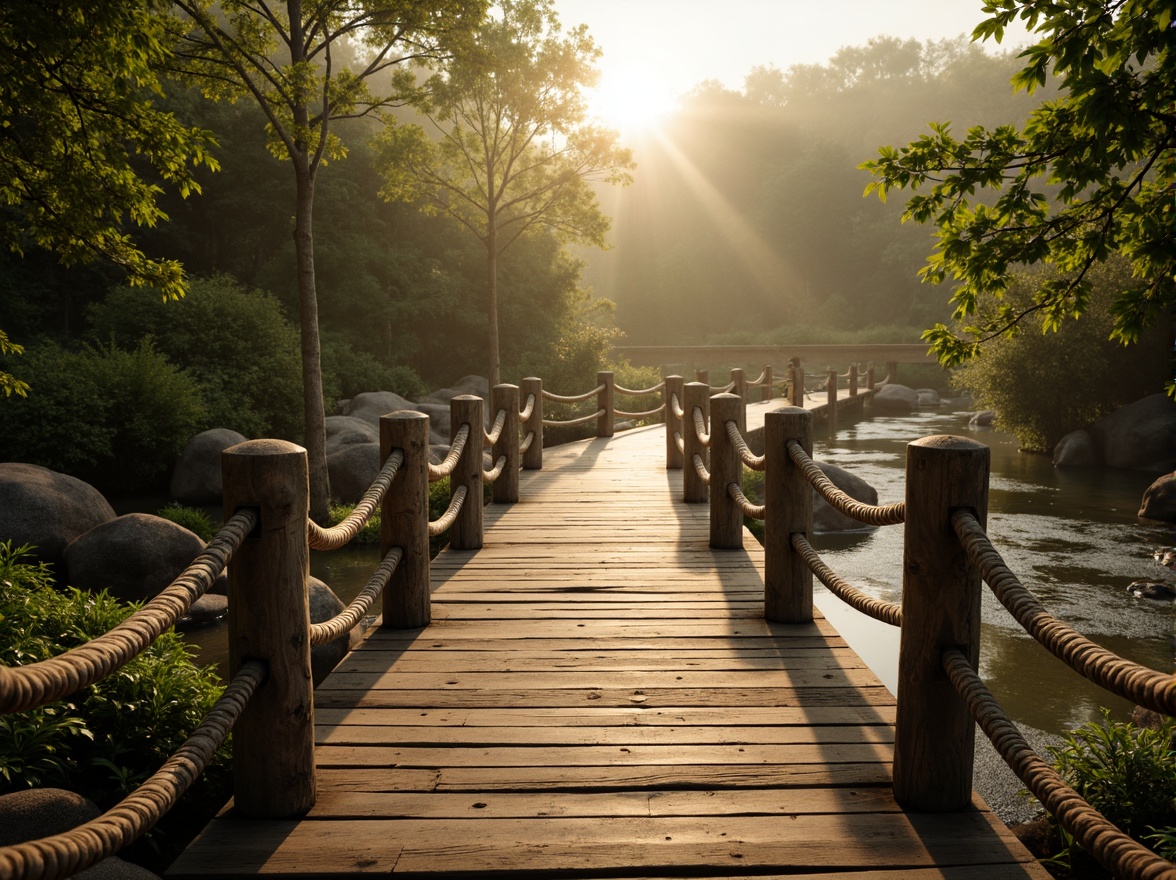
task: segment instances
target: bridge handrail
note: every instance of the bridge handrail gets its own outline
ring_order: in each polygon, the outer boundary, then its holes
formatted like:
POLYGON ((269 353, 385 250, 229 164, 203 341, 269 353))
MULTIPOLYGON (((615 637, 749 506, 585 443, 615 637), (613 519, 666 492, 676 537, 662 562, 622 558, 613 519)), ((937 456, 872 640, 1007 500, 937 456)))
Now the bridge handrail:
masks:
POLYGON ((428 522, 428 532, 431 537, 436 537, 442 534, 451 526, 461 511, 468 494, 468 487, 463 485, 458 487, 452 496, 446 511, 436 520, 428 522))
POLYGON ((589 400, 603 390, 605 386, 602 382, 596 387, 585 393, 578 395, 558 395, 546 390, 542 392, 544 400, 560 403, 575 403, 589 400))
POLYGON ((630 389, 618 384, 614 384, 615 391, 620 394, 631 396, 638 396, 655 393, 663 390, 665 386, 664 380, 656 384, 644 389, 630 389))
POLYGON ((665 405, 664 403, 653 409, 641 412, 633 412, 618 410, 614 410, 614 417, 629 419, 644 419, 664 414, 665 410, 665 405))
POLYGON ((396 449, 387 460, 376 478, 350 514, 331 528, 323 528, 312 520, 308 520, 310 549, 328 551, 339 549, 351 541, 369 521, 382 500, 404 460, 403 450, 396 449))
POLYGON ((508 412, 504 409, 499 409, 496 414, 496 419, 492 428, 488 431, 483 431, 483 446, 484 448, 493 446, 499 439, 506 422, 508 412))
POLYGON ((849 517, 867 525, 882 526, 901 524, 905 522, 906 512, 905 502, 896 502, 886 505, 872 505, 859 501, 841 490, 827 478, 818 466, 804 451, 796 441, 789 441, 787 445, 788 454, 810 483, 832 507, 849 517))
POLYGON ((430 462, 428 468, 429 482, 436 482, 452 474, 463 452, 471 432, 471 427, 468 423, 461 425, 458 431, 451 441, 450 451, 442 461, 435 465, 430 462))
POLYGON ((566 426, 574 426, 591 422, 597 420, 606 414, 605 409, 600 409, 592 413, 578 418, 566 420, 554 420, 544 419, 542 423, 545 427, 566 426))
POLYGON ((326 621, 311 623, 309 640, 312 647, 328 644, 350 632, 366 615, 375 599, 379 597, 394 573, 396 568, 405 553, 402 547, 393 547, 384 557, 361 592, 339 613, 326 621))
POLYGON ((845 603, 866 615, 881 622, 894 626, 902 626, 902 608, 900 604, 887 602, 871 597, 849 584, 824 561, 802 533, 796 533, 791 536, 792 547, 802 558, 806 567, 835 595, 845 603))

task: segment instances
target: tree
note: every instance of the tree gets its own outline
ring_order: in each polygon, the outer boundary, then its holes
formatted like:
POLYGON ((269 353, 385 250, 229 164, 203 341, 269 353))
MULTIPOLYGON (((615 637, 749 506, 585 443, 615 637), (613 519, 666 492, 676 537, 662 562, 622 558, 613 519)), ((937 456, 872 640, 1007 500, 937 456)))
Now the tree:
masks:
MULTIPOLYGON (((184 276, 179 262, 149 259, 127 234, 126 225, 151 226, 167 218, 157 203, 164 182, 185 196, 200 189, 192 176, 195 166, 217 167, 210 150, 214 144, 209 132, 183 126, 172 114, 158 109, 152 100, 163 92, 158 72, 171 56, 170 4, 161 0, 55 3, 14 0, 0 4, 0 114, 0 240, 17 255, 37 246, 54 253, 66 264, 103 260, 121 267, 131 285, 151 285, 173 299, 184 293, 184 276)), ((24 394, 25 388, 0 371, 0 387, 7 393, 24 394)), ((21 353, 0 333, 0 352, 21 353)))
POLYGON ((563 242, 577 241, 604 247, 608 224, 588 183, 596 180, 627 184, 632 163, 629 152, 617 146, 616 133, 588 124, 581 88, 596 81, 595 61, 600 54, 583 24, 563 35, 551 0, 500 0, 496 15, 488 18, 476 32, 471 50, 447 59, 439 71, 429 78, 414 104, 433 126, 434 141, 420 124, 389 122, 381 136, 386 184, 381 193, 390 200, 419 201, 426 211, 449 216, 473 233, 485 248, 490 384, 498 384, 501 373, 498 324, 497 261, 502 252, 530 230, 546 227, 563 242))
POLYGON ((1051 72, 1058 79, 1061 95, 1038 106, 1021 130, 1012 126, 974 127, 958 140, 947 123, 932 124, 930 133, 902 148, 882 147, 879 159, 863 164, 876 177, 867 189, 884 197, 892 189, 928 190, 909 199, 903 218, 938 226, 936 249, 921 274, 934 284, 950 278, 960 282, 952 296, 957 320, 971 319, 958 334, 940 323, 923 334, 945 365, 956 364, 977 353, 983 342, 1016 332, 1027 316, 1040 313, 1043 331, 1055 331, 1067 317, 1082 315, 1091 297, 1091 269, 1117 252, 1129 261, 1132 278, 1113 300, 1111 338, 1129 344, 1176 299, 1176 124, 1173 4, 1136 0, 990 0, 984 8, 991 16, 977 26, 972 38, 1000 40, 1006 27, 1018 17, 1043 38, 1022 53, 1026 65, 1013 79, 1013 87, 1031 92, 1046 83, 1051 72), (1028 302, 1012 302, 1003 298, 1019 268, 1043 263, 1058 271, 1042 275, 1028 302), (973 197, 978 189, 994 195, 984 201, 973 197))
POLYGON ((322 522, 327 518, 330 492, 326 462, 324 409, 313 235, 315 183, 327 159, 341 159, 346 152, 331 126, 337 120, 363 118, 396 101, 396 88, 377 94, 370 86, 377 75, 395 70, 399 64, 442 54, 448 43, 469 31, 484 14, 486 0, 333 0, 304 4, 299 0, 224 0, 214 8, 211 0, 180 0, 175 4, 192 23, 178 52, 184 71, 201 83, 206 96, 217 99, 253 98, 265 116, 271 153, 290 162, 295 181, 294 238, 297 267, 303 384, 304 436, 310 475, 311 517, 322 522))

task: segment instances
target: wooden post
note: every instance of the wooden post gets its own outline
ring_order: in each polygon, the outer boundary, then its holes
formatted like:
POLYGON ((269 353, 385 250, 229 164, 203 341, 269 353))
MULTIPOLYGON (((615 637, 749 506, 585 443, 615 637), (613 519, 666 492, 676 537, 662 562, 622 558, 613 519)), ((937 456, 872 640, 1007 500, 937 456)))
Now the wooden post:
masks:
POLYGON ((812 540, 812 489, 807 479, 788 454, 787 441, 794 439, 810 457, 812 453, 812 413, 797 406, 765 413, 765 502, 766 510, 764 543, 765 563, 765 620, 787 623, 807 623, 813 619, 812 574, 791 545, 791 536, 797 532, 812 540))
POLYGON ((885 381, 888 384, 897 384, 898 378, 898 362, 888 362, 887 367, 887 375, 885 381))
POLYGON ((834 368, 828 366, 827 371, 826 390, 829 434, 832 436, 836 434, 837 411, 838 375, 834 368))
POLYGON ((382 502, 380 544, 382 557, 393 547, 402 547, 403 555, 382 595, 382 627, 392 629, 412 629, 427 626, 431 620, 430 593, 430 567, 428 485, 429 417, 416 411, 399 411, 380 417, 380 439, 381 461, 385 461, 394 449, 403 450, 404 460, 382 502))
POLYGON ((709 517, 710 531, 709 546, 716 549, 743 549, 743 513, 727 491, 730 483, 742 484, 742 462, 728 434, 727 423, 734 421, 737 425, 743 399, 732 393, 724 393, 710 397, 711 419, 711 444, 710 448, 711 482, 709 517))
POLYGON ((708 461, 707 449, 701 443, 696 432, 693 412, 695 407, 702 408, 704 423, 709 415, 709 403, 710 387, 704 382, 694 382, 684 385, 683 418, 683 437, 684 441, 683 464, 683 500, 688 503, 706 502, 708 498, 708 486, 698 474, 693 461, 694 454, 700 455, 704 464, 708 461))
POLYGON ((849 392, 851 397, 856 397, 858 394, 858 365, 855 363, 850 365, 849 370, 849 392))
POLYGON ((874 363, 869 363, 867 367, 866 375, 867 389, 871 391, 875 390, 876 385, 875 368, 874 363))
POLYGON ((804 389, 805 377, 803 368, 800 362, 799 358, 793 358, 790 364, 790 380, 791 388, 790 401, 793 406, 800 407, 804 407, 804 389))
POLYGON ((501 456, 506 456, 506 463, 502 472, 492 485, 492 499, 494 503, 516 503, 519 499, 519 389, 516 385, 502 384, 494 387, 491 392, 491 416, 496 420, 498 411, 505 411, 506 416, 502 431, 498 439, 492 446, 491 455, 495 464, 501 456))
POLYGON ((614 373, 610 371, 602 371, 597 373, 597 385, 602 387, 597 396, 598 410, 603 411, 598 418, 597 427, 597 437, 610 437, 614 436, 615 410, 615 384, 614 373))
POLYGON ((763 385, 761 389, 761 395, 760 399, 765 402, 774 399, 774 383, 773 368, 771 364, 764 365, 763 376, 763 385))
POLYGON ((944 650, 957 649, 978 668, 981 596, 980 575, 960 543, 949 521, 953 509, 968 508, 985 524, 988 491, 989 447, 965 438, 940 435, 921 439, 908 444, 903 576, 903 623, 901 627, 893 775, 895 801, 917 811, 942 812, 966 809, 971 802, 974 736, 973 718, 941 666, 944 650))
POLYGON ((524 469, 541 469, 543 460, 543 408, 542 379, 533 377, 523 379, 521 391, 523 403, 533 394, 534 401, 531 416, 525 425, 527 433, 533 433, 534 437, 526 452, 522 456, 522 465, 524 469))
POLYGON ((709 384, 709 371, 704 369, 697 369, 695 372, 695 380, 696 382, 709 384))
POLYGON ((451 442, 464 423, 470 425, 470 436, 450 478, 451 498, 457 491, 459 486, 466 485, 468 492, 461 511, 449 530, 450 546, 456 550, 480 549, 483 543, 483 459, 484 439, 483 402, 481 398, 473 395, 458 395, 451 399, 451 442))
POLYGON ((673 401, 676 396, 679 408, 684 406, 684 380, 682 376, 673 375, 665 377, 663 396, 666 409, 666 469, 683 469, 683 452, 679 449, 674 434, 685 436, 683 429, 683 422, 675 413, 673 409, 673 401))
POLYGON ((315 803, 313 688, 310 661, 308 587, 309 560, 308 523, 309 488, 306 450, 286 441, 263 439, 236 444, 222 452, 223 506, 225 520, 244 507, 259 509, 259 525, 243 542, 228 568, 228 629, 230 678, 246 660, 263 660, 268 666, 268 676, 246 705, 234 729, 233 764, 235 810, 244 817, 273 819, 295 817, 306 813, 315 803))
POLYGON ((731 380, 733 384, 732 393, 738 397, 740 401, 738 416, 736 420, 740 430, 746 434, 746 418, 747 384, 746 375, 744 369, 740 368, 733 368, 731 371, 731 380))

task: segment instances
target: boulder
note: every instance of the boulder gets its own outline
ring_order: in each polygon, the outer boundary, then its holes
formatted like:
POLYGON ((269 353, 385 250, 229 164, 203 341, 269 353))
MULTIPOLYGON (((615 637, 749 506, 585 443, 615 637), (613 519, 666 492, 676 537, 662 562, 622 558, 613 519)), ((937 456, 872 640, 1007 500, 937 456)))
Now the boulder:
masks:
POLYGON ((382 415, 401 410, 410 410, 416 408, 412 402, 392 392, 376 391, 360 393, 351 399, 346 415, 364 421, 378 429, 379 419, 382 415))
POLYGON ((32 464, 0 462, 0 541, 11 541, 15 548, 26 544, 35 548, 30 555, 33 560, 54 564, 59 580, 64 580, 61 568, 65 548, 73 540, 96 526, 114 519, 117 514, 99 491, 79 479, 32 464))
POLYGON ((1121 408, 1097 421, 1091 429, 1102 452, 1105 464, 1113 468, 1167 472, 1176 469, 1176 402, 1161 393, 1147 397, 1121 408))
MULTIPOLYGON (((321 623, 329 620, 343 611, 346 606, 326 583, 312 576, 309 580, 309 607, 311 623, 321 623)), ((317 686, 338 664, 347 654, 351 648, 350 634, 346 634, 328 644, 311 647, 311 661, 313 682, 317 686)))
POLYGON ((425 397, 421 398, 421 402, 443 403, 447 405, 453 397, 465 394, 470 394, 481 397, 485 400, 489 398, 489 384, 487 378, 471 375, 467 375, 449 387, 436 390, 425 397))
POLYGON ((968 423, 968 427, 973 428, 988 428, 993 426, 995 422, 995 412, 992 410, 982 410, 972 414, 968 423))
POLYGON ((896 384, 887 384, 880 387, 872 399, 871 404, 875 410, 884 413, 903 414, 910 413, 920 405, 919 393, 908 387, 896 384))
POLYGON ((246 441, 245 437, 237 432, 222 427, 201 432, 189 440, 173 471, 170 486, 171 497, 179 502, 195 505, 220 503, 223 491, 221 454, 225 449, 246 441))
POLYGON ((450 429, 451 423, 449 403, 423 401, 414 405, 413 408, 429 417, 430 444, 435 445, 439 444, 448 445, 450 438, 450 429))
POLYGON ((939 406, 943 402, 937 390, 926 388, 915 389, 919 399, 919 407, 926 407, 939 406))
POLYGON ((327 462, 332 498, 342 504, 356 504, 372 485, 380 470, 379 443, 366 443, 347 445, 328 455, 327 462))
MULTIPOLYGON (((99 808, 92 802, 80 795, 63 789, 37 788, 0 795, 0 846, 8 846, 66 832, 101 815, 99 808)), ((148 870, 115 857, 110 857, 99 862, 89 869, 73 875, 77 880, 157 880, 157 876, 148 870)))
POLYGON ((176 622, 175 627, 178 631, 188 631, 202 628, 218 623, 226 618, 228 609, 228 601, 227 596, 209 593, 196 600, 189 609, 187 613, 176 622))
MULTIPOLYGON (((139 601, 151 598, 167 587, 205 547, 204 542, 192 532, 170 521, 150 514, 133 513, 118 517, 91 529, 74 540, 65 549, 64 556, 68 582, 75 587, 96 592, 108 587, 111 594, 124 601, 139 601)), ((218 592, 224 592, 224 585, 213 585, 218 592)))
MULTIPOLYGON (((1144 518, 1176 523, 1176 472, 1163 475, 1157 479, 1145 490, 1137 516, 1144 518)), ((1158 556, 1157 560, 1166 565, 1171 565, 1158 556)))
MULTIPOLYGON (((813 532, 855 531, 873 528, 843 514, 828 504, 824 497, 814 490, 813 495, 813 532)), ((873 505, 878 503, 877 491, 865 481, 851 472, 832 464, 818 462, 817 465, 831 482, 844 492, 856 500, 873 505)))
POLYGON ((1055 467, 1091 467, 1100 465, 1101 461, 1093 435, 1085 429, 1080 429, 1066 434, 1056 445, 1053 451, 1053 463, 1055 467))
POLYGON ((379 428, 362 419, 350 416, 330 416, 325 419, 326 437, 326 451, 328 455, 348 445, 371 443, 379 444, 379 428))

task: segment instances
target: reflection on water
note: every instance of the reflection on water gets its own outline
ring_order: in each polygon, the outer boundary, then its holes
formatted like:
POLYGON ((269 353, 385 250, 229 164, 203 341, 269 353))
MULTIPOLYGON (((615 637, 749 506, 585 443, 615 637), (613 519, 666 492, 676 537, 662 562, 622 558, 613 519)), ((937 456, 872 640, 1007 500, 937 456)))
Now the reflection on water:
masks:
MULTIPOLYGON (((1135 599, 1124 591, 1131 580, 1165 578, 1167 573, 1151 558, 1154 548, 1176 543, 1176 529, 1136 518, 1140 498, 1155 474, 1105 469, 1054 469, 1048 456, 1018 453, 1014 438, 996 431, 969 431, 966 414, 936 410, 903 417, 875 417, 842 429, 833 442, 818 438, 813 457, 853 470, 877 489, 881 502, 903 500, 905 447, 911 440, 934 434, 963 434, 988 445, 992 452, 988 530, 1005 561, 1048 610, 1095 641, 1135 661, 1164 671, 1173 668, 1173 603, 1135 599)), ((1109 706, 1116 717, 1127 717, 1132 707, 1082 679, 1028 638, 987 589, 982 614, 981 674, 1013 719, 1054 734, 1098 717, 1098 706, 1109 706)), ((866 593, 889 602, 901 600, 902 526, 895 526, 866 533, 816 536, 814 543, 831 566, 866 593)), ((894 630, 864 618, 817 585, 817 604, 893 691, 896 677, 898 639, 894 630)))

